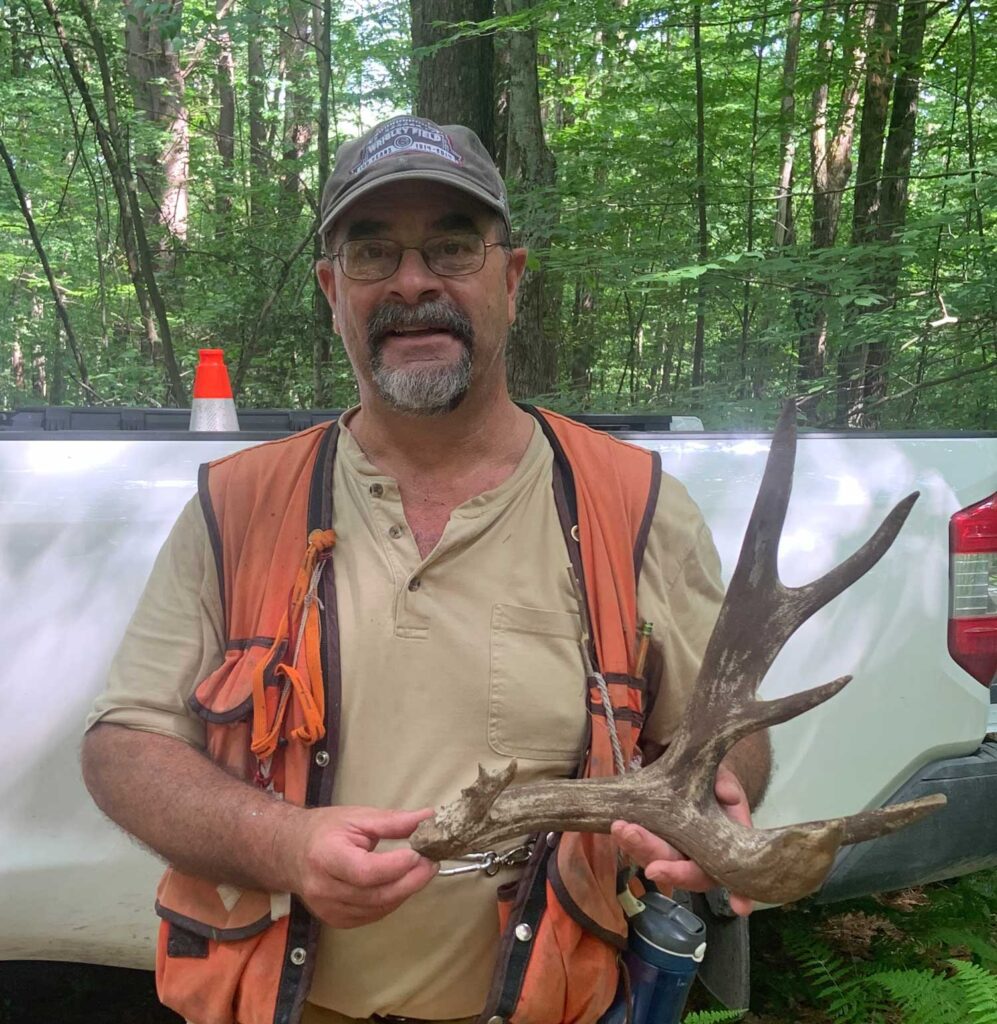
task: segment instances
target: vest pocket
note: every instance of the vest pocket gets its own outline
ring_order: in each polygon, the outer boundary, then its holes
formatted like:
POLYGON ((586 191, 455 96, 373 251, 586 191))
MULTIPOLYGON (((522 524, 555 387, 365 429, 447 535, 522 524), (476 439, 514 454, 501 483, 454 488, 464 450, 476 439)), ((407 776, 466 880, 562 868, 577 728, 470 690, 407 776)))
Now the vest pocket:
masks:
POLYGON ((167 956, 172 959, 188 958, 197 959, 205 959, 208 955, 209 942, 207 938, 172 922, 167 922, 167 956))
POLYGON ((256 935, 290 912, 290 900, 287 894, 271 894, 256 890, 242 890, 230 885, 217 885, 207 880, 185 874, 170 866, 160 881, 155 908, 158 915, 169 924, 171 940, 175 929, 179 929, 175 953, 168 947, 167 956, 191 956, 197 953, 186 952, 182 939, 184 934, 218 942, 237 941, 256 935))
POLYGON ((268 894, 216 886, 170 868, 160 883, 155 911, 162 917, 156 959, 156 986, 161 1002, 196 1024, 273 1024, 279 977, 284 960, 289 916, 275 919, 274 899, 268 894))
POLYGON ((491 652, 488 719, 488 742, 493 751, 501 755, 545 761, 566 761, 565 770, 570 770, 580 756, 587 722, 585 677, 580 648, 580 619, 577 614, 509 605, 498 604, 493 607, 491 626, 491 652))
POLYGON ((230 642, 222 664, 196 686, 188 702, 192 710, 207 723, 222 725, 242 721, 250 717, 252 713, 252 684, 253 674, 260 661, 265 658, 274 639, 262 637, 251 640, 230 642))

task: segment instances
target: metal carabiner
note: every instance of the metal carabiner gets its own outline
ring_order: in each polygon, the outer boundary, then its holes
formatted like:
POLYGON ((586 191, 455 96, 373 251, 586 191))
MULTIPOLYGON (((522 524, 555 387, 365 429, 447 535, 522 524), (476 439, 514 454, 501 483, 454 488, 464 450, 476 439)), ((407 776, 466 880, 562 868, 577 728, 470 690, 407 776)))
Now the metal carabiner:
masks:
POLYGON ((496 855, 496 863, 497 867, 516 866, 526 863, 532 854, 535 844, 531 841, 496 855))
POLYGON ((437 875, 441 876, 453 876, 483 871, 490 875, 494 875, 498 869, 496 862, 497 856, 493 850, 485 853, 471 853, 455 859, 468 862, 452 868, 441 868, 437 875))
POLYGON ((489 851, 482 853, 471 853, 454 859, 467 862, 452 868, 443 868, 437 873, 441 876, 453 876, 483 871, 488 877, 493 877, 504 867, 512 867, 525 864, 533 853, 534 843, 531 841, 503 852, 489 851))

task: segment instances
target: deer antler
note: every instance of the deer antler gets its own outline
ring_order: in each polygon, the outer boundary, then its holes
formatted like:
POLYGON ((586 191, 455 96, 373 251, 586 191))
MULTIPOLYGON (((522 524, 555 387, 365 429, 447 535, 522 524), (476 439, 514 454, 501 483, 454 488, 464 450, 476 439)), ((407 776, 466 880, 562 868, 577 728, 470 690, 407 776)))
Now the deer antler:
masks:
POLYGON ((586 831, 607 832, 617 818, 635 822, 670 842, 733 892, 767 903, 789 903, 819 888, 840 846, 889 834, 925 816, 946 801, 939 795, 845 817, 764 830, 747 828, 729 820, 713 795, 717 766, 738 740, 767 726, 787 721, 829 699, 850 681, 850 675, 783 699, 757 700, 757 688, 781 648, 802 623, 868 571, 891 545, 918 495, 903 498, 860 550, 816 581, 802 587, 787 588, 778 577, 777 553, 791 488, 796 438, 794 405, 788 402, 778 423, 738 561, 703 659, 695 689, 670 746, 654 764, 621 777, 542 781, 508 789, 515 775, 515 761, 500 773, 479 769, 479 780, 417 827, 411 846, 431 859, 444 860, 534 832, 586 831))

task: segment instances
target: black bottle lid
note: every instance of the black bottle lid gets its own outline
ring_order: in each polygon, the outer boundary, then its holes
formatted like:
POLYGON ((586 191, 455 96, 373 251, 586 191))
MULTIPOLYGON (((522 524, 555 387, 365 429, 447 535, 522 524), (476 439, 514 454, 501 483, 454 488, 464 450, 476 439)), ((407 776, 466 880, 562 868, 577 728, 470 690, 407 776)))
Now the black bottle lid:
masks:
POLYGON ((671 899, 656 891, 649 891, 640 898, 646 909, 631 918, 630 925, 634 932, 646 943, 665 953, 701 961, 705 955, 706 941, 706 928, 704 922, 697 916, 671 899))

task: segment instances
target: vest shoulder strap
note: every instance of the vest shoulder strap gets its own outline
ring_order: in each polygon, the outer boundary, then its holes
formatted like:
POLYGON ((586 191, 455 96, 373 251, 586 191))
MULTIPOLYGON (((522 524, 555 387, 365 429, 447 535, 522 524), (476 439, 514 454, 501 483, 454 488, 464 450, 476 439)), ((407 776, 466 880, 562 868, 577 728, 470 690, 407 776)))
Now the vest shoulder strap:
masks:
POLYGON ((311 529, 323 528, 323 495, 327 496, 324 475, 329 466, 327 456, 338 432, 335 424, 324 423, 282 439, 249 448, 202 466, 199 475, 199 495, 216 561, 228 639, 249 637, 257 624, 263 588, 287 579, 286 594, 293 582, 311 529))
POLYGON ((633 670, 632 659, 636 647, 637 585, 660 488, 661 467, 659 454, 616 439, 551 411, 526 409, 536 415, 554 451, 555 463, 564 486, 565 516, 577 527, 576 536, 584 586, 599 668, 605 673, 627 673, 633 670))

